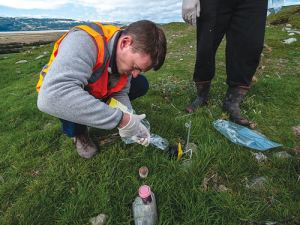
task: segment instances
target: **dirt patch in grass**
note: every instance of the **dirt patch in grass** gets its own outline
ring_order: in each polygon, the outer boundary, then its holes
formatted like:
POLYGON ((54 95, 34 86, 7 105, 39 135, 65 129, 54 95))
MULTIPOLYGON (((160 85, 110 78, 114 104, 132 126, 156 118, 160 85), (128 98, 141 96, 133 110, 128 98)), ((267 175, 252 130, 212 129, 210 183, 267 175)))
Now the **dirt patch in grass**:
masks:
POLYGON ((296 137, 300 138, 300 125, 298 126, 293 127, 293 129, 295 136, 298 136, 296 137))
POLYGON ((300 14, 300 9, 297 9, 294 13, 294 15, 300 14))
POLYGON ((277 26, 281 24, 283 24, 287 23, 290 19, 288 18, 279 18, 275 20, 271 22, 270 21, 270 25, 277 26))

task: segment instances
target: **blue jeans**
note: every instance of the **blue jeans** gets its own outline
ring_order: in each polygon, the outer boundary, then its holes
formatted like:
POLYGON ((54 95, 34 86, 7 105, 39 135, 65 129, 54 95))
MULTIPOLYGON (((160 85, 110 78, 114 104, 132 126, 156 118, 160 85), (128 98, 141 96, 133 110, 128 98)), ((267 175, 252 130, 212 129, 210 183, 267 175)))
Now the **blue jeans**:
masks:
MULTIPOLYGON (((149 84, 145 76, 139 74, 137 78, 132 78, 131 83, 130 91, 129 93, 129 97, 130 101, 131 101, 146 94, 149 88, 149 84)), ((71 122, 66 120, 60 119, 62 123, 62 132, 66 134, 67 134, 68 137, 74 137, 79 135, 85 132, 86 128, 86 125, 79 124, 71 122)))

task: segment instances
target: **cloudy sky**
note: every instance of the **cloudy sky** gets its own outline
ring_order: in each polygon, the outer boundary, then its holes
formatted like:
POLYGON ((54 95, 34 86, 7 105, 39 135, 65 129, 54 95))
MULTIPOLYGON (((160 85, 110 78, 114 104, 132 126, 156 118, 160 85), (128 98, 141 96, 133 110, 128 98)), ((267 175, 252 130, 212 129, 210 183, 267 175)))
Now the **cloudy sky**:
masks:
MULTIPOLYGON (((5 17, 20 17, 43 18, 63 18, 79 20, 108 21, 115 21, 132 22, 137 20, 146 19, 151 20, 157 23, 183 22, 181 15, 182 0, 0 0, 0 16, 5 17)), ((300 4, 300 0, 286 0, 286 5, 296 4, 300 4)))

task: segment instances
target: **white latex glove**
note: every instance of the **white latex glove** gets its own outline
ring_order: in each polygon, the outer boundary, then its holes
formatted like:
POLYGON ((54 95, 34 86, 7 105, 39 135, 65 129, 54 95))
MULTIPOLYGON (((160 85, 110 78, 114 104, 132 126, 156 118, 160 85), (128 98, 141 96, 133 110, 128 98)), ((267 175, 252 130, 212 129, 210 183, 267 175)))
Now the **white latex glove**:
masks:
POLYGON ((182 16, 183 20, 193 26, 196 22, 196 14, 198 18, 200 15, 200 0, 183 0, 182 7, 182 16))
POLYGON ((122 128, 118 128, 119 130, 119 135, 122 137, 131 137, 137 134, 139 130, 139 125, 141 120, 142 120, 147 116, 144 114, 139 115, 133 114, 128 114, 130 115, 130 119, 126 126, 125 126, 122 128))
POLYGON ((141 123, 140 122, 139 129, 139 130, 137 134, 132 137, 132 138, 135 142, 147 147, 149 145, 150 141, 150 133, 148 129, 141 123))

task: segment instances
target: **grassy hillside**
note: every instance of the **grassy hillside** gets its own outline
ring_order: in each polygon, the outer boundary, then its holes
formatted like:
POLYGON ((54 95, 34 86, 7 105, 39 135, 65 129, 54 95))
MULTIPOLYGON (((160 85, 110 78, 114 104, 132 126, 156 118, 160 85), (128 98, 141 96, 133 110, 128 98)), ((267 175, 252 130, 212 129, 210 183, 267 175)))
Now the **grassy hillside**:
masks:
POLYGON ((229 115, 221 110, 227 86, 224 61, 225 39, 217 52, 216 65, 216 76, 213 81, 208 105, 191 114, 185 114, 184 107, 195 99, 195 90, 192 79, 196 50, 195 28, 183 23, 172 23, 162 26, 167 36, 168 44, 167 58, 162 69, 157 72, 152 71, 145 74, 150 82, 150 89, 146 96, 131 102, 137 113, 145 113, 151 126, 151 132, 167 139, 172 147, 181 142, 184 146, 187 139, 188 130, 185 126, 191 119, 190 141, 198 146, 190 159, 186 154, 178 161, 169 159, 168 149, 163 151, 150 146, 146 148, 137 144, 127 145, 116 135, 117 129, 107 131, 89 128, 90 135, 100 150, 100 154, 88 161, 78 156, 72 139, 61 133, 61 125, 58 119, 39 111, 36 106, 37 94, 35 90, 39 72, 51 55, 35 60, 46 51, 52 52, 53 44, 49 44, 20 53, 0 55, 0 93, 1 97, 0 108, 0 224, 89 224, 89 219, 103 213, 109 216, 108 224, 133 224, 131 204, 138 194, 139 187, 145 184, 149 185, 156 196, 159 224, 248 224, 250 220, 258 222, 292 220, 285 224, 300 224, 300 148, 300 136, 297 130, 300 124, 300 62, 300 34, 295 33, 296 42, 285 44, 280 41, 293 37, 281 29, 288 23, 299 30, 299 6, 286 8, 281 12, 268 18, 268 24, 282 17, 291 19, 277 26, 269 25, 266 30, 265 45, 260 65, 255 75, 257 79, 241 105, 243 113, 253 123, 251 129, 260 132, 272 141, 282 144, 282 146, 262 152, 269 160, 258 164, 252 154, 261 152, 234 144, 214 128, 212 123, 218 119, 228 119, 229 115), (138 174, 138 169, 142 166, 147 166, 149 170, 148 179, 142 180, 138 174), (26 59, 26 63, 15 63, 26 59))
POLYGON ((283 26, 288 23, 293 24, 293 26, 299 29, 300 27, 300 5, 295 5, 297 6, 290 6, 282 7, 280 11, 276 14, 274 12, 269 15, 267 21, 268 24, 273 25, 279 25, 283 26))

